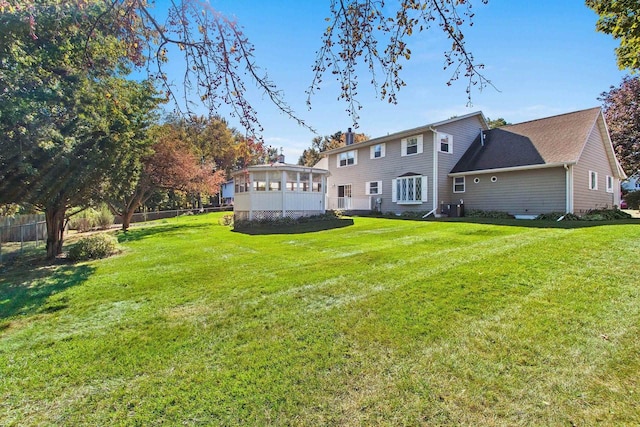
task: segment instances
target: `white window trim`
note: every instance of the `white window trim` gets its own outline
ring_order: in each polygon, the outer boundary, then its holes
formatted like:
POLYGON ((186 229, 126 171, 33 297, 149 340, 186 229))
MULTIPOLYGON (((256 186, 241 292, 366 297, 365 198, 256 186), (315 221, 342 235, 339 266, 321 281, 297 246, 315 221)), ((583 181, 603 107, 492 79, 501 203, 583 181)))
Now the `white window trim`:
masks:
POLYGON ((411 156, 423 153, 423 136, 421 135, 416 135, 405 138, 404 137, 401 141, 401 156, 403 157, 407 156, 411 156), (415 153, 407 154, 407 144, 409 140, 414 139, 414 137, 417 141, 417 152, 415 153))
POLYGON ((437 135, 437 150, 440 152, 448 154, 453 154, 453 136, 442 132, 438 132, 437 135), (448 140, 448 147, 449 147, 448 151, 443 151, 441 148, 441 141, 445 136, 448 140))
POLYGON ((401 205, 416 205, 426 203, 428 198, 428 181, 427 176, 414 175, 414 176, 400 177, 392 180, 392 202, 401 205), (415 180, 420 179, 421 181, 421 192, 419 200, 398 200, 397 188, 397 184, 398 180, 408 180, 413 178, 414 182, 414 192, 415 190, 415 180))
POLYGON ((453 193, 465 193, 466 187, 466 181, 465 176, 461 176, 463 177, 454 177, 453 182, 453 193), (456 185, 460 185, 460 183, 456 184, 456 180, 460 179, 461 178, 462 178, 462 182, 461 184, 463 188, 462 191, 456 191, 456 185))
POLYGON ((353 166, 357 165, 357 150, 352 150, 348 151, 337 154, 337 167, 339 168, 353 166), (353 164, 348 164, 342 165, 340 164, 341 158, 340 158, 342 154, 346 154, 347 156, 347 160, 349 157, 349 153, 353 153, 353 157, 354 161, 353 164))
POLYGON ((608 175, 606 177, 606 192, 611 193, 613 193, 614 181, 612 176, 608 175))
POLYGON ((368 181, 370 182, 366 182, 365 189, 365 194, 368 195, 381 195, 382 193, 382 181, 368 181), (371 184, 376 182, 377 186, 377 192, 372 194, 371 189, 371 184))
POLYGON ((386 150, 385 143, 380 143, 382 144, 376 144, 370 147, 370 159, 377 159, 384 158, 386 154, 386 150), (378 146, 382 147, 381 148, 380 153, 381 153, 380 157, 375 157, 375 148, 378 146))
POLYGON ((588 181, 588 186, 590 190, 598 190, 598 176, 597 172, 589 170, 588 181), (596 179, 592 179, 593 176, 596 179), (595 186, 594 184, 593 186, 594 182, 595 180, 595 186))

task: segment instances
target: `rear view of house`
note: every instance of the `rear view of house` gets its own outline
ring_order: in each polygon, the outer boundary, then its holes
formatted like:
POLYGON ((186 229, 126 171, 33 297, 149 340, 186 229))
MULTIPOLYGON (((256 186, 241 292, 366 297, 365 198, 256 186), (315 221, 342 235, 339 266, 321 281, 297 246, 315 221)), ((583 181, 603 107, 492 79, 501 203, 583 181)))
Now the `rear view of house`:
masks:
POLYGON ((483 113, 477 112, 325 152, 326 164, 330 172, 327 191, 327 209, 342 209, 350 211, 378 211, 399 213, 410 211, 442 213, 442 205, 464 205, 467 209, 498 210, 521 216, 535 216, 541 213, 558 212, 581 213, 590 209, 620 205, 620 181, 626 177, 616 158, 603 115, 599 107, 489 130, 483 113))
POLYGON ((489 129, 481 111, 431 124, 335 149, 326 152, 327 161, 325 164, 330 172, 327 191, 328 201, 328 209, 338 209, 352 211, 376 211, 401 213, 405 211, 435 212, 443 198, 448 201, 451 193, 448 174, 482 130, 489 129))
POLYGON ((620 206, 620 181, 626 177, 616 158, 601 108, 593 108, 485 131, 481 134, 451 171, 451 196, 463 198, 467 207, 476 209, 505 211, 514 215, 531 216, 551 212, 568 212, 580 214, 590 209, 620 206))

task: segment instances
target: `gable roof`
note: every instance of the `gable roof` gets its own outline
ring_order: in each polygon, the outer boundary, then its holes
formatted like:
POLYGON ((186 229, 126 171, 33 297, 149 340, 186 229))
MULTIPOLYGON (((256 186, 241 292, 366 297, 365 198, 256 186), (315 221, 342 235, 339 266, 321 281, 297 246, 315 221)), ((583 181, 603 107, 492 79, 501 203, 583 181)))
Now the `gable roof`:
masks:
POLYGON ((439 126, 459 121, 473 117, 478 116, 481 123, 485 129, 488 129, 488 125, 484 115, 481 110, 461 116, 455 117, 445 120, 406 130, 367 140, 359 143, 355 143, 347 146, 340 147, 320 153, 326 156, 350 150, 357 148, 370 146, 414 135, 428 131, 432 131, 439 126))
POLYGON ((527 167, 547 167, 565 164, 574 164, 578 161, 589 136, 601 114, 600 107, 588 109, 501 127, 484 132, 484 142, 479 135, 470 147, 451 171, 452 174, 475 171, 527 167))

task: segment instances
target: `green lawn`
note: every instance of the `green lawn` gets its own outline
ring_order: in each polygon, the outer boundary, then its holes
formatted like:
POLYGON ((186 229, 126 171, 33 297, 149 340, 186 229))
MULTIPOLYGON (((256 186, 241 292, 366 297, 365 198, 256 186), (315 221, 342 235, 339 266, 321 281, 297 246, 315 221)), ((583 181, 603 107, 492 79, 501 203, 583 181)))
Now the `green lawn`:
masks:
POLYGON ((119 236, 125 252, 110 259, 76 265, 23 262, 0 271, 0 425, 300 425, 394 425, 543 426, 640 425, 640 291, 636 264, 640 253, 640 224, 631 222, 555 229, 556 224, 507 221, 506 225, 471 223, 355 218, 346 227, 315 231, 307 227, 288 234, 240 234, 218 224, 219 213, 171 220, 119 236))

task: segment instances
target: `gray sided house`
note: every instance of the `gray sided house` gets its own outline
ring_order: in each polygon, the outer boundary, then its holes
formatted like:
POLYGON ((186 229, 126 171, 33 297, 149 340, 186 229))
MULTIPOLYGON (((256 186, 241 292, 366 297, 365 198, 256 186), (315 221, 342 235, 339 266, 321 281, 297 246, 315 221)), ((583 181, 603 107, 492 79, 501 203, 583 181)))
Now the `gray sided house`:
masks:
POLYGON ((620 201, 620 180, 626 178, 615 156, 603 116, 599 108, 585 110, 490 130, 482 113, 478 112, 332 150, 326 152, 326 165, 330 172, 327 191, 327 208, 354 211, 374 210, 398 213, 412 211, 442 213, 441 206, 463 204, 467 209, 500 210, 516 215, 529 216, 551 212, 571 212, 580 213, 593 208, 618 205, 620 201))
POLYGON ((526 217, 551 212, 569 212, 579 214, 594 208, 611 208, 620 204, 620 183, 626 176, 616 158, 603 115, 599 107, 507 126, 482 132, 449 174, 452 180, 452 194, 464 199, 467 208, 505 211, 514 215, 526 217))
POLYGON ((400 213, 407 211, 428 212, 438 209, 441 202, 451 203, 459 198, 452 198, 450 172, 482 130, 489 129, 481 111, 470 114, 354 144, 327 151, 324 165, 330 172, 327 191, 327 209, 333 210, 338 209, 350 211, 376 211, 400 213))

